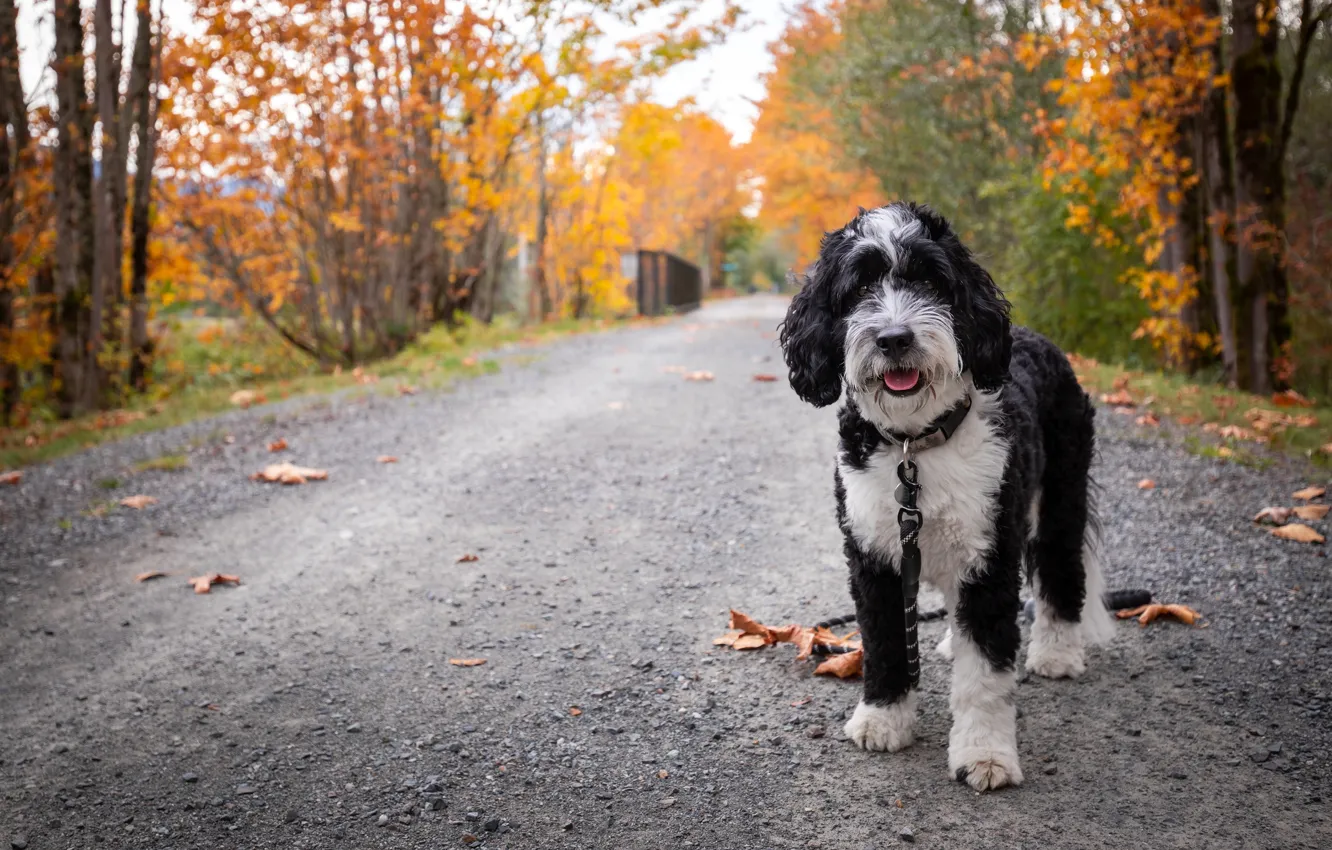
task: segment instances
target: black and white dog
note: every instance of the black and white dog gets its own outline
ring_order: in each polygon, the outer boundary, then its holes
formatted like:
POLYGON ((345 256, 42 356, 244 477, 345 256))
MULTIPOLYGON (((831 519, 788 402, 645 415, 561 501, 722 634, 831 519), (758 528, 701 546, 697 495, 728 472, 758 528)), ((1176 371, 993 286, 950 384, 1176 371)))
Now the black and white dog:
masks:
POLYGON ((949 774, 981 791, 1022 782, 1017 751, 1014 696, 1019 645, 1019 594, 1024 560, 1037 602, 1026 669, 1046 677, 1075 677, 1084 671, 1084 645, 1109 639, 1113 624, 1104 606, 1089 474, 1094 445, 1093 408, 1064 355, 1053 343, 1028 329, 1010 326, 1008 301, 942 217, 923 205, 897 203, 860 214, 843 229, 826 234, 804 286, 791 302, 780 336, 793 387, 802 399, 820 408, 837 401, 845 384, 847 399, 840 413, 835 489, 852 593, 865 648, 863 697, 844 729, 864 749, 896 751, 912 744, 916 701, 908 667, 896 488, 904 441, 923 447, 912 452, 919 478, 921 579, 942 591, 953 626, 937 650, 953 660, 949 774))

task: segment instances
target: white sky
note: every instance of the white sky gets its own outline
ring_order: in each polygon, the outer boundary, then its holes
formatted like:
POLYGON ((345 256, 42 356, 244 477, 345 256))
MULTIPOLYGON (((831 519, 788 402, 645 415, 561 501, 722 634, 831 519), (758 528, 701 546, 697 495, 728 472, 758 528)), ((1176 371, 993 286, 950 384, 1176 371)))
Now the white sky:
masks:
MULTIPOLYGON (((745 30, 733 35, 722 45, 709 51, 697 62, 675 68, 655 85, 656 99, 665 104, 673 104, 689 96, 727 127, 737 142, 748 141, 757 112, 754 103, 764 95, 760 75, 772 66, 767 45, 779 36, 789 16, 788 8, 795 0, 738 0, 744 12, 745 30)), ((45 73, 50 60, 53 41, 50 0, 18 0, 18 37, 24 90, 31 99, 38 84, 50 84, 45 73)), ((190 0, 163 0, 169 22, 178 30, 188 25, 191 6, 190 0)), ((700 10, 715 18, 722 6, 721 0, 701 0, 700 10)))

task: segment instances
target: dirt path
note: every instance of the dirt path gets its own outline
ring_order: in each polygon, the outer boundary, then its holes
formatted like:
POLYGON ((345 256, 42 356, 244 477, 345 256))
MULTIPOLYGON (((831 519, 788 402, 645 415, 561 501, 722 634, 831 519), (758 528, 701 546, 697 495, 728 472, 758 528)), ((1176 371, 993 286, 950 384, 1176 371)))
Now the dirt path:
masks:
MULTIPOLYGON (((1293 462, 1260 472, 1194 457, 1103 412, 1101 468, 1112 586, 1141 586, 1204 611, 1208 628, 1126 625, 1079 682, 1024 681, 1018 737, 1028 783, 1019 789, 982 797, 946 777, 946 664, 927 660, 917 746, 899 755, 862 753, 840 737, 858 685, 814 678, 788 648, 745 654, 713 650, 731 605, 771 622, 812 621, 848 608, 831 492, 834 413, 802 407, 784 383, 753 383, 753 372, 784 373, 772 334, 784 302, 756 297, 722 303, 671 324, 569 340, 446 394, 257 410, 108 447, 29 472, 22 487, 0 491, 0 847, 323 848, 458 848, 475 839, 493 848, 882 848, 904 843, 943 848, 1152 847, 1280 848, 1332 846, 1332 577, 1322 548, 1277 541, 1250 526, 1248 516, 1310 481, 1311 471, 1293 462), (244 477, 270 459, 263 445, 283 435, 295 461, 330 469, 330 481, 291 488, 253 484, 244 477), (238 572, 244 585, 194 597, 177 577, 137 585, 131 578, 142 570, 238 572), (107 498, 97 480, 125 476, 115 495, 154 494, 159 505, 91 519, 80 512, 107 498), (124 476, 132 463, 187 446, 189 469, 124 476), (669 366, 713 371, 714 383, 685 383, 669 366), (450 667, 452 657, 486 657, 484 667, 450 667)), ((930 646, 943 626, 924 626, 930 646)))

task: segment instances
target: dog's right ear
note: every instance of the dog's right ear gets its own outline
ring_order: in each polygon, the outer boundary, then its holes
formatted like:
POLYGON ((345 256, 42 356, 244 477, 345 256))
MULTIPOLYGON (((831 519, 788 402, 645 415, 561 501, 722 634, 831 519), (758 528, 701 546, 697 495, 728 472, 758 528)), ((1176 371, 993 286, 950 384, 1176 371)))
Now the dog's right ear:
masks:
POLYGON ((780 329, 780 340, 788 367, 790 384, 803 400, 817 407, 824 407, 837 401, 841 393, 844 358, 843 343, 837 332, 837 323, 831 305, 835 265, 825 256, 819 260, 804 278, 804 285, 793 299, 780 329))

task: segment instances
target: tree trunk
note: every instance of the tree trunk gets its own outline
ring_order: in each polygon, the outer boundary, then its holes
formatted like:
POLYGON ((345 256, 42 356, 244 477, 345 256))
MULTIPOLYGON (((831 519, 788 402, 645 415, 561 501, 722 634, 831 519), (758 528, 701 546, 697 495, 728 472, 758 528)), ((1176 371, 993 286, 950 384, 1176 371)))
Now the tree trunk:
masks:
POLYGON ((118 49, 113 36, 112 0, 96 0, 94 10, 95 82, 96 108, 101 131, 99 167, 94 192, 94 237, 90 338, 87 352, 86 374, 97 376, 84 384, 83 404, 89 408, 98 407, 104 377, 102 373, 101 354, 107 339, 117 343, 117 305, 121 291, 121 253, 122 235, 116 231, 116 223, 123 213, 123 198, 117 196, 121 183, 120 170, 123 161, 119 136, 119 72, 118 49))
POLYGON ((54 10, 55 33, 54 64, 57 112, 57 144, 53 168, 56 208, 55 284, 58 362, 57 411, 65 419, 86 410, 86 398, 97 396, 96 375, 87 368, 91 349, 89 334, 93 271, 91 222, 92 182, 91 137, 94 123, 85 83, 84 35, 79 0, 56 0, 54 10))
POLYGON ((155 153, 157 100, 155 92, 150 92, 156 77, 153 59, 151 7, 148 0, 138 0, 138 30, 132 64, 129 100, 125 107, 126 111, 133 110, 136 116, 136 164, 131 224, 130 342, 128 380, 130 388, 141 392, 146 389, 151 347, 147 331, 147 306, 146 286, 152 174, 155 153))
POLYGON ((19 370, 8 354, 16 322, 14 279, 15 251, 11 236, 18 216, 19 188, 26 150, 29 141, 27 108, 22 89, 18 66, 17 11, 14 0, 0 0, 0 422, 8 425, 19 399, 19 370))
POLYGON ((1241 386, 1259 394, 1269 394, 1274 386, 1274 356, 1289 332, 1285 319, 1285 278, 1281 242, 1284 225, 1284 176, 1279 148, 1281 76, 1278 60, 1279 29, 1272 0, 1236 0, 1233 5, 1233 55, 1231 76, 1235 99, 1237 270, 1236 300, 1239 318, 1238 331, 1247 350, 1247 363, 1241 363, 1241 386))
POLYGON ((550 213, 550 203, 547 173, 545 134, 544 129, 544 113, 539 111, 536 117, 538 137, 538 217, 535 238, 534 289, 538 307, 534 314, 537 321, 544 321, 553 311, 553 299, 548 287, 547 264, 548 221, 550 213))
MULTIPOLYGON (((1232 289, 1235 264, 1235 249, 1232 226, 1234 214, 1234 180, 1230 134, 1229 108, 1227 90, 1220 86, 1212 86, 1205 101, 1202 117, 1202 134, 1203 146, 1202 173, 1205 190, 1208 267, 1226 384, 1233 388, 1239 385, 1238 357, 1232 289)), ((1213 47, 1213 75, 1219 75, 1225 67, 1222 39, 1218 38, 1213 47)), ((1204 14, 1220 21, 1222 14, 1219 0, 1203 0, 1204 14)))

